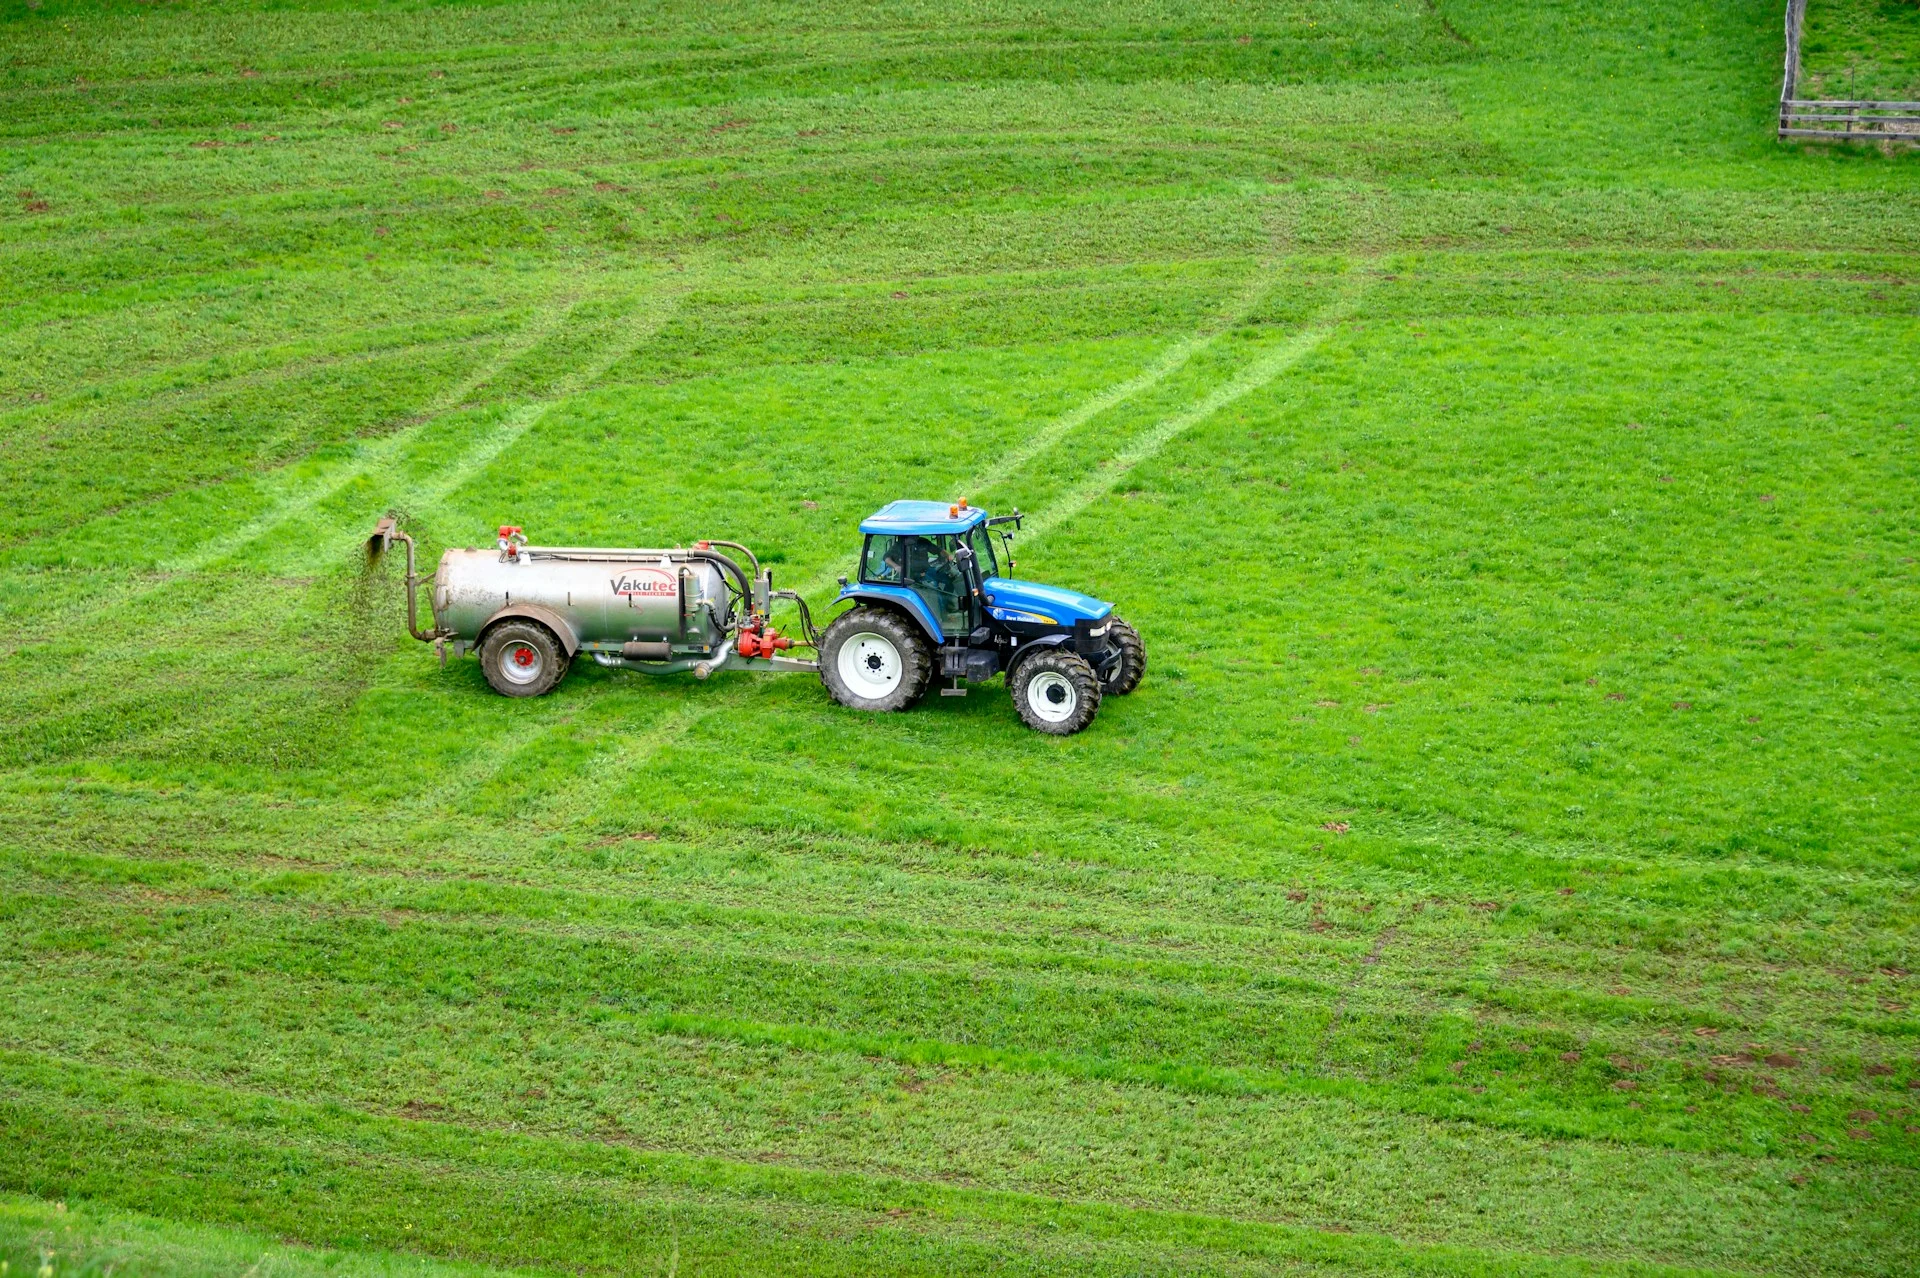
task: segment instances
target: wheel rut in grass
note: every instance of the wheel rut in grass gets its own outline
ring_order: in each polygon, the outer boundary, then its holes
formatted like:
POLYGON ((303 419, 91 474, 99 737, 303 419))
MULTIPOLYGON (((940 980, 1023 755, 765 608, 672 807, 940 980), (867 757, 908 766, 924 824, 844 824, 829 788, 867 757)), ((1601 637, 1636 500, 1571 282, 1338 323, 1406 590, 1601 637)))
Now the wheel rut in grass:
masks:
POLYGON ((1192 427, 1267 385, 1312 353, 1356 311, 1376 278, 1372 270, 1357 269, 1346 272, 1336 298, 1311 319, 1305 327, 1260 357, 1232 379, 1189 406, 1165 417, 1135 438, 1064 495, 1034 514, 1023 531, 1028 538, 1036 538, 1062 525, 1113 490, 1118 483, 1192 427))
MULTIPOLYGON (((549 412, 569 397, 593 388, 608 372, 661 329, 671 319, 691 283, 683 283, 666 292, 636 295, 627 319, 612 340, 597 352, 591 362, 558 380, 549 397, 513 409, 494 429, 473 443, 454 460, 416 481, 395 485, 394 499, 429 526, 438 506, 535 428, 549 412)), ((356 523, 320 545, 302 562, 317 566, 330 563, 340 552, 358 542, 365 531, 356 523)))
MULTIPOLYGON (((1136 375, 1107 387, 1042 426, 991 465, 964 482, 965 495, 970 497, 998 486, 1093 419, 1148 392, 1182 369, 1227 331, 1244 321, 1270 292, 1278 278, 1272 263, 1258 263, 1246 284, 1230 298, 1218 320, 1173 343, 1136 375)), ((812 595, 829 588, 839 574, 851 568, 854 560, 847 558, 808 581, 801 593, 812 595)))
MULTIPOLYGON (((319 573, 323 582, 339 583, 330 573, 358 547, 377 506, 328 516, 323 506, 362 483, 382 484, 381 466, 392 464, 421 428, 417 427, 370 447, 341 472, 325 471, 317 482, 297 490, 266 515, 168 565, 169 577, 107 605, 70 614, 62 630, 114 621, 123 635, 158 626, 177 638, 182 628, 205 632, 215 647, 229 647, 236 634, 277 629, 306 602, 308 591, 258 598, 250 575, 212 592, 235 615, 223 618, 196 612, 171 622, 142 608, 163 594, 180 592, 179 575, 199 575, 293 520, 304 516, 332 524, 301 557, 280 568, 319 573)), ((585 364, 558 382, 556 397, 520 406, 451 461, 409 485, 397 485, 399 502, 421 518, 422 533, 431 536, 433 516, 445 500, 536 426, 562 398, 588 389, 662 327, 676 310, 684 287, 669 293, 636 297, 613 337, 585 364)), ((9 734, 32 758, 44 761, 78 749, 94 749, 110 742, 119 751, 172 731, 186 711, 161 697, 131 708, 134 712, 93 715, 77 702, 75 693, 48 698, 9 734)), ((346 610, 363 630, 375 623, 370 605, 346 610)), ((372 678, 372 666, 362 663, 348 678, 362 687, 372 678)), ((448 392, 440 402, 454 405, 472 390, 463 384, 448 392)), ((349 592, 365 605, 365 575, 349 585, 349 592)), ((98 673, 82 666, 71 672, 74 679, 96 683, 98 673)), ((210 684, 202 692, 218 700, 229 690, 210 684)), ((343 692, 338 686, 327 694, 337 702, 343 692)), ((192 717, 207 718, 204 704, 192 717)), ((556 329, 565 311, 551 318, 556 329)))
POLYGON ((620 689, 617 674, 576 705, 552 719, 505 733, 423 798, 421 806, 436 811, 479 809, 524 817, 540 825, 589 823, 603 802, 615 796, 650 759, 712 715, 740 707, 758 690, 751 676, 732 676, 719 687, 685 688, 682 679, 671 685, 683 696, 663 700, 654 719, 636 729, 604 722, 602 712, 631 713, 613 700, 620 689), (598 753, 588 765, 566 771, 556 786, 543 786, 537 758, 543 749, 570 735, 598 753))
POLYGON ((383 472, 417 435, 419 429, 465 405, 472 392, 554 333, 581 298, 575 293, 537 311, 496 355, 437 397, 412 427, 361 447, 357 455, 315 481, 284 495, 273 507, 241 526, 163 564, 163 570, 171 572, 199 572, 234 554, 291 520, 304 516, 366 475, 383 472))

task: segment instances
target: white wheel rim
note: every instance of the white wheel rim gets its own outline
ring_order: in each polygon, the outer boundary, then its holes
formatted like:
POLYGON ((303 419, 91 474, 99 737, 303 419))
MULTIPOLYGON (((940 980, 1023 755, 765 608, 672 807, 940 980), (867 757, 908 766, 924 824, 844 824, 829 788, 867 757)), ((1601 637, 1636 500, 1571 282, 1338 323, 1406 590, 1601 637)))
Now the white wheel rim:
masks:
POLYGON ((1029 707, 1037 718, 1050 723, 1064 722, 1074 714, 1078 703, 1078 690, 1070 679, 1054 671, 1044 671, 1032 677, 1027 686, 1027 699, 1029 707))
POLYGON ((838 651, 837 668, 842 680, 849 689, 864 699, 877 700, 886 697, 900 686, 904 673, 901 655, 893 642, 883 635, 872 632, 861 632, 848 637, 838 651))
POLYGON ((508 682, 520 686, 530 685, 538 681, 544 669, 544 655, 538 647, 527 641, 515 640, 508 642, 502 649, 499 665, 502 675, 508 682))

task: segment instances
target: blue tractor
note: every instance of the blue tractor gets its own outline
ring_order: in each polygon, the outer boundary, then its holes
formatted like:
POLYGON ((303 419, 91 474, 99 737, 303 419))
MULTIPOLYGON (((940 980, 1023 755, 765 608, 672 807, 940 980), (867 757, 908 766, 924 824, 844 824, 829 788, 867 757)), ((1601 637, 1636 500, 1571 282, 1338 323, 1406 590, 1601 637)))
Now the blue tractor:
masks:
POLYGON ((1003 671, 1016 710, 1029 728, 1055 735, 1075 734, 1093 720, 1104 696, 1129 694, 1139 683, 1145 668, 1145 649, 1137 630, 1116 615, 1111 604, 1074 591, 1012 578, 1011 531, 1020 527, 1020 513, 995 518, 964 503, 901 500, 891 503, 862 522, 863 545, 856 582, 842 576, 839 599, 856 605, 833 620, 818 640, 819 676, 831 696, 846 707, 869 711, 903 710, 923 697, 936 678, 946 681, 940 695, 966 696, 966 684, 982 682, 1003 671))

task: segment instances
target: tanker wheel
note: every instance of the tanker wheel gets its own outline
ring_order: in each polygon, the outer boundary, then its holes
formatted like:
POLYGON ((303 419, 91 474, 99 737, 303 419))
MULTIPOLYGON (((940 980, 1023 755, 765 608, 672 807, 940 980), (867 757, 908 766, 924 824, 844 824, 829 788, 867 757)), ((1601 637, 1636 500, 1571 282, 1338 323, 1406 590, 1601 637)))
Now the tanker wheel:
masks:
POLYGON ((1070 735, 1084 729, 1097 714, 1102 696, 1099 678, 1088 661, 1073 652, 1051 647, 1019 662, 1007 680, 1016 711, 1029 728, 1053 735, 1070 735))
POLYGON ((1110 677, 1102 681, 1102 695, 1126 695, 1138 687, 1146 667, 1146 654, 1143 642, 1136 629, 1115 615, 1110 621, 1109 642, 1121 649, 1122 659, 1113 670, 1110 677))
POLYGON ((550 691, 566 672, 569 662, 564 648, 550 629, 536 622, 509 619, 491 627, 482 638, 479 647, 480 664, 486 678, 495 691, 505 696, 526 697, 542 695, 550 691))
POLYGON ((933 665, 931 650, 919 630, 901 615, 885 609, 858 606, 831 622, 818 648, 820 679, 833 699, 843 705, 861 711, 880 712, 904 710, 919 700, 930 684, 933 665))

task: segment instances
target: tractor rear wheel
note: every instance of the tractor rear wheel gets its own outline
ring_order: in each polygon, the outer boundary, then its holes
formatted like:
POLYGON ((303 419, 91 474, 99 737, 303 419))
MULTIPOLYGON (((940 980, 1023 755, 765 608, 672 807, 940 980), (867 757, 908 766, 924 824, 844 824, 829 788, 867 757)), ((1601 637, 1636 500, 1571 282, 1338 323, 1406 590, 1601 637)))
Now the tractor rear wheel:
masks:
POLYGON ((1075 653, 1058 648, 1048 648, 1020 661, 1008 678, 1009 687, 1016 710, 1029 728, 1052 735, 1069 735, 1084 729, 1098 713, 1101 697, 1100 682, 1090 663, 1075 653))
POLYGON ((545 625, 525 620, 506 620, 493 626, 482 636, 479 647, 480 664, 486 678, 496 692, 510 697, 530 697, 548 693, 566 673, 570 661, 558 638, 545 625))
POLYGON ((917 627, 897 613, 882 608, 856 607, 832 621, 819 645, 819 676, 832 698, 846 707, 869 712, 886 712, 906 709, 920 699, 929 685, 933 668, 932 651, 917 627))
POLYGON ((1134 627, 1116 616, 1110 620, 1109 642, 1118 647, 1122 654, 1122 660, 1115 666, 1110 677, 1102 682, 1103 695, 1126 695, 1138 687, 1146 667, 1146 654, 1143 641, 1134 627))

